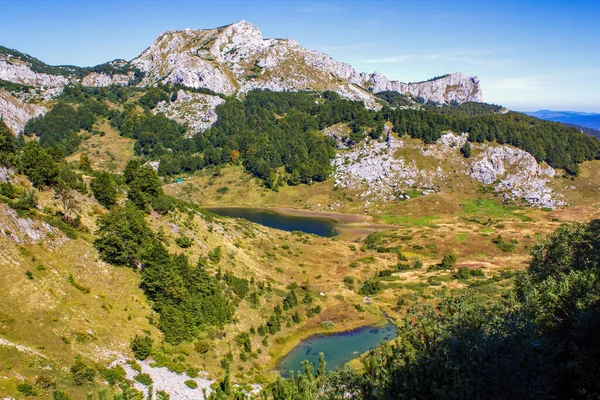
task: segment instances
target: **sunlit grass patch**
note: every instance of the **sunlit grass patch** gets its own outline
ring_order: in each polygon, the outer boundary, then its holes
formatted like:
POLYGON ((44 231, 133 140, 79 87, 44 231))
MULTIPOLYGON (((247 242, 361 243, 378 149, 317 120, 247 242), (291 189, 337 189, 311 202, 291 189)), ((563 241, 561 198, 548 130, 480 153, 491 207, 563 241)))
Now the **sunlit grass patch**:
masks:
POLYGON ((472 199, 464 201, 460 204, 462 209, 463 214, 464 214, 497 219, 516 218, 525 221, 529 221, 532 219, 527 216, 520 213, 523 209, 521 207, 509 205, 500 204, 490 199, 472 199))
POLYGON ((438 227, 433 222, 438 218, 437 216, 427 215, 420 217, 416 218, 410 217, 412 216, 383 214, 379 216, 385 223, 395 225, 404 225, 420 227, 438 227))
POLYGON ((465 241, 469 237, 469 233, 467 232, 460 232, 456 237, 456 239, 455 240, 459 242, 465 241))

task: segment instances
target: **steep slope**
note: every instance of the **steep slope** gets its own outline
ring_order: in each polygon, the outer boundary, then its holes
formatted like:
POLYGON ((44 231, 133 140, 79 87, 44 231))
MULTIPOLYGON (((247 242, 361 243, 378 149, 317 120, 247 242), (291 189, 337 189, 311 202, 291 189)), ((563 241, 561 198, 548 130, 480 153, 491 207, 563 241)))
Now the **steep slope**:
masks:
POLYGON ((12 95, 7 91, 0 88, 0 116, 5 123, 11 128, 13 132, 18 132, 22 131, 25 124, 29 119, 45 114, 47 110, 46 108, 40 105, 32 103, 26 103, 12 95))

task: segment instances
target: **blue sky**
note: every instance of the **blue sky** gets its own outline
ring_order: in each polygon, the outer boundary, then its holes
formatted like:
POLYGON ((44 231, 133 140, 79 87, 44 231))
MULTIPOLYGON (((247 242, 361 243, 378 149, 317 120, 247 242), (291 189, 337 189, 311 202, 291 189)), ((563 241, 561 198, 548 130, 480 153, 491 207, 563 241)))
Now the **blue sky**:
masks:
POLYGON ((266 37, 291 37, 307 48, 321 50, 361 71, 369 72, 378 71, 391 78, 407 82, 423 80, 450 72, 460 72, 478 76, 481 80, 485 101, 504 105, 515 110, 555 109, 600 112, 600 0, 439 1, 333 1, 135 0, 131 1, 19 0, 0 0, 0 44, 28 53, 50 64, 94 65, 117 58, 132 59, 147 47, 163 30, 172 29, 216 27, 244 19, 258 26, 266 37))

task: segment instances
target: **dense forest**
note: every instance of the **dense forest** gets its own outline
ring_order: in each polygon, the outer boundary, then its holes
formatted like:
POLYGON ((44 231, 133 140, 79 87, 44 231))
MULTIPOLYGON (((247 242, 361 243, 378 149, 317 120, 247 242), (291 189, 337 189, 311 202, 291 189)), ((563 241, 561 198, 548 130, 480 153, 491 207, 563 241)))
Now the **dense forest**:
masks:
MULTIPOLYGON (((25 128, 25 134, 38 136, 44 148, 59 148, 65 155, 74 152, 81 141, 80 130, 92 132, 94 123, 104 117, 124 136, 135 139, 135 154, 146 160, 160 160, 159 174, 166 176, 193 172, 206 167, 240 163, 251 173, 271 188, 284 184, 292 185, 323 181, 329 177, 331 160, 335 154, 334 140, 319 133, 322 129, 338 123, 347 123, 351 129, 349 143, 358 143, 367 135, 374 139, 381 139, 384 122, 390 121, 398 134, 420 139, 427 143, 435 142, 444 131, 467 132, 471 142, 495 142, 512 145, 530 152, 537 159, 576 176, 581 162, 597 158, 600 154, 600 141, 574 128, 512 112, 501 113, 501 106, 479 103, 471 103, 448 105, 421 105, 419 109, 403 107, 392 108, 386 105, 379 111, 367 110, 362 103, 343 99, 335 92, 278 92, 254 90, 241 99, 231 98, 216 108, 217 122, 207 130, 188 138, 187 127, 152 111, 160 101, 173 102, 181 85, 168 85, 144 89, 117 87, 99 88, 67 87, 56 106, 44 116, 30 121, 25 128), (106 101, 121 104, 120 109, 108 109, 106 101)), ((377 95, 391 104, 403 104, 409 97, 396 93, 384 92, 377 95)), ((211 95, 217 95, 205 88, 194 90, 211 95)))

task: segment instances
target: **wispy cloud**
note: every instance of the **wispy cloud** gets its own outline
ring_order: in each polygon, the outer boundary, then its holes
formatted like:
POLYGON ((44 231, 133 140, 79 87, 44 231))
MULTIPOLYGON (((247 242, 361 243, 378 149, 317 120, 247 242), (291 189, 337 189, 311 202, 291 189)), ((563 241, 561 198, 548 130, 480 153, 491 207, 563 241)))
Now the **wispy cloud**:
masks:
POLYGON ((362 60, 366 63, 396 63, 414 59, 419 61, 448 60, 456 60, 463 59, 466 57, 488 55, 493 54, 493 52, 488 50, 458 50, 458 51, 421 54, 413 54, 403 55, 381 58, 362 60))
POLYGON ((398 56, 382 58, 372 59, 363 60, 364 63, 396 63, 405 61, 411 59, 418 57, 414 55, 404 55, 402 56, 398 56))

